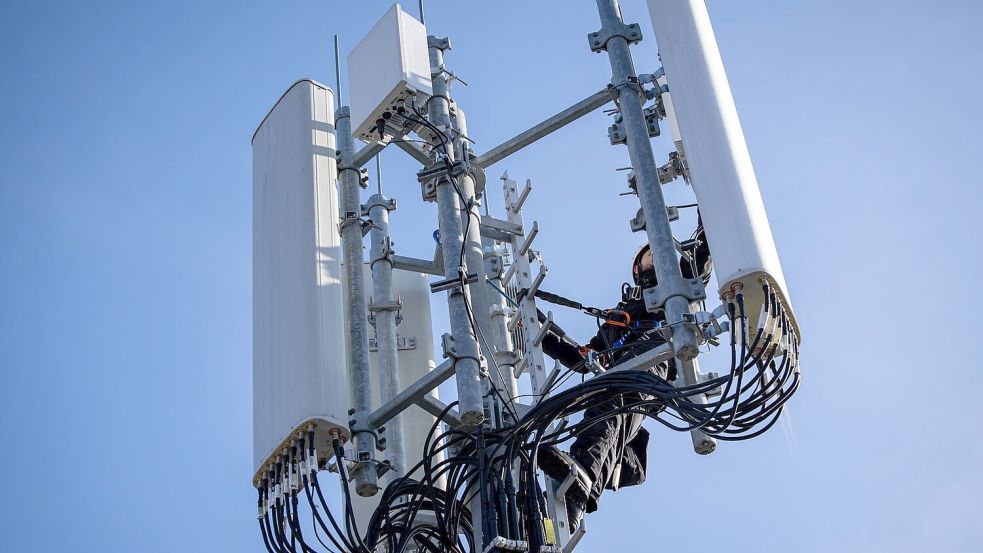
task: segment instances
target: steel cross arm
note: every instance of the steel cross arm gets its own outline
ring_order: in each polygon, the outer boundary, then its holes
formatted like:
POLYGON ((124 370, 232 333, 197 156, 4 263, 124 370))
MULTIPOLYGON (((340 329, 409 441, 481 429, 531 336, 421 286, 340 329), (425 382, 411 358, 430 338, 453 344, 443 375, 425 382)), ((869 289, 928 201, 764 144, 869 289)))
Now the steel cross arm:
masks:
POLYGON ((430 261, 406 256, 392 255, 392 261, 394 268, 425 273, 442 277, 445 276, 442 259, 435 261, 430 261))
POLYGON ((669 344, 664 344, 619 364, 602 374, 619 371, 644 370, 652 368, 674 357, 674 352, 672 348, 669 344))
POLYGON ((377 154, 383 150, 387 146, 386 142, 375 141, 366 145, 355 153, 352 159, 351 165, 357 168, 359 168, 363 166, 377 154))
POLYGON ((369 415, 370 426, 377 428, 384 425, 395 416, 409 407, 453 375, 455 371, 455 359, 448 359, 399 393, 390 401, 381 406, 369 415))
POLYGON ((594 94, 521 133, 479 156, 474 160, 474 164, 486 168, 583 116, 612 101, 612 96, 607 88, 594 94))
POLYGON ((454 428, 460 428, 465 425, 461 420, 458 412, 454 409, 447 409, 448 405, 428 393, 422 396, 416 400, 416 404, 424 410, 431 414, 435 417, 439 417, 443 416, 442 420, 454 428))
POLYGON ((426 167, 429 167, 433 162, 433 160, 422 148, 415 144, 402 139, 400 140, 394 141, 394 144, 419 162, 426 167))

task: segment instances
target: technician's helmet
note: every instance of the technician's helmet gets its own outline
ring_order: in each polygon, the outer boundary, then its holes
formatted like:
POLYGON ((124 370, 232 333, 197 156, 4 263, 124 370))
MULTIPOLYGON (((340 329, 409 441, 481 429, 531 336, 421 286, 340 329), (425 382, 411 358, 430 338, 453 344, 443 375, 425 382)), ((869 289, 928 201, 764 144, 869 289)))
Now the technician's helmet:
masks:
POLYGON ((646 242, 637 248, 632 263, 632 278, 636 286, 640 286, 644 288, 649 288, 655 286, 657 282, 655 275, 654 266, 644 270, 640 267, 642 258, 646 252, 650 251, 650 245, 646 242))

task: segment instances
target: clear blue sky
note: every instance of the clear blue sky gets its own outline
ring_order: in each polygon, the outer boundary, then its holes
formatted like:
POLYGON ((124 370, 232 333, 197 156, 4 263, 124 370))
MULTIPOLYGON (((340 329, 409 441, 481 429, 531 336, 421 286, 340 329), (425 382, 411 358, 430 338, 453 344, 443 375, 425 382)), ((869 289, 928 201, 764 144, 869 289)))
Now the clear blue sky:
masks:
MULTIPOLYGON (((2 490, 0 529, 4 551, 152 552, 264 550, 256 530, 251 473, 251 134, 284 87, 303 76, 333 83, 331 36, 340 31, 346 52, 388 6, 389 2, 7 2, 0 4, 0 417, 2 490)), ((688 437, 658 430, 652 444, 650 482, 605 497, 581 550, 889 552, 983 551, 983 415, 976 321, 981 311, 980 148, 983 4, 972 1, 712 1, 708 3, 803 333, 803 385, 791 404, 791 426, 700 458, 689 451, 688 437)), ((428 29, 453 38, 447 62, 471 87, 454 86, 480 151, 602 87, 610 77, 606 57, 588 52, 585 34, 599 27, 593 2, 430 2, 428 29)), ((621 193, 627 152, 607 145, 605 116, 596 113, 491 170, 491 182, 504 170, 537 186, 526 209, 542 226, 540 246, 550 267, 549 289, 598 305, 613 304, 638 238, 626 226, 637 205, 621 193)), ((420 202, 411 162, 398 150, 384 154, 387 191, 401 201, 393 225, 402 254, 432 252, 433 206, 420 202)), ((658 67, 644 2, 625 0, 624 13, 649 37, 634 50, 640 72, 658 67)), ((576 336, 587 336, 594 322, 557 310, 560 323, 576 336)), ((673 202, 689 193, 677 182, 666 191, 673 202)))

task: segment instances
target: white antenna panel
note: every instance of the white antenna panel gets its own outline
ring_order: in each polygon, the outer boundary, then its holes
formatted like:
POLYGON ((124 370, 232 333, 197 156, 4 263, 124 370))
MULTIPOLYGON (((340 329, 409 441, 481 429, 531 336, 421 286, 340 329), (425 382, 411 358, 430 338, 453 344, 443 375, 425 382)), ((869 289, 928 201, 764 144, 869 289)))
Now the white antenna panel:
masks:
POLYGON ((672 105, 701 213, 721 294, 726 294, 737 282, 742 285, 751 332, 757 327, 760 309, 765 300, 762 285, 766 282, 774 289, 787 314, 796 333, 801 337, 791 306, 781 265, 739 119, 704 0, 648 0, 648 5, 672 100, 672 105))
POLYGON ((338 223, 333 92, 321 83, 303 79, 289 88, 262 122, 253 138, 253 362, 254 470, 261 481, 263 468, 309 424, 314 424, 319 457, 330 452, 330 431, 335 430, 347 437, 348 381, 344 360, 343 306, 338 223))
POLYGON ((380 136, 377 130, 381 119, 388 127, 384 135, 402 134, 402 117, 395 117, 398 102, 421 104, 432 92, 426 28, 422 23, 400 9, 399 4, 395 4, 371 29, 348 56, 349 95, 353 135, 365 141, 378 140, 380 136))

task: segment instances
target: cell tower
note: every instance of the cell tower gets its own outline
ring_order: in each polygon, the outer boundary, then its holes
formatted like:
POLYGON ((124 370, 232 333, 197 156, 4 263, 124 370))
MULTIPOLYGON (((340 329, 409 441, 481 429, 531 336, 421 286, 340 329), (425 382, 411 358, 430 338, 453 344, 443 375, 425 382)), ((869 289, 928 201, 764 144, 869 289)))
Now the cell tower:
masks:
POLYGON ((329 87, 306 79, 289 87, 254 134, 254 479, 262 539, 269 552, 498 551, 569 552, 588 530, 570 490, 594 490, 613 485, 563 452, 564 444, 603 423, 647 416, 691 436, 696 453, 711 454, 720 440, 743 440, 770 429, 798 385, 800 334, 704 0, 647 0, 663 66, 637 75, 629 47, 643 38, 638 24, 625 24, 616 0, 596 0, 602 27, 587 36, 590 51, 608 53, 611 81, 588 97, 486 152, 474 152, 463 111, 451 95, 452 72, 444 62, 451 40, 426 33, 421 5, 419 21, 394 4, 348 55, 350 105, 343 105, 329 87), (527 223, 523 209, 533 185, 502 177, 503 219, 479 212, 483 200, 498 192, 485 170, 582 116, 613 103, 613 122, 607 130, 612 146, 626 146, 630 160, 629 184, 640 205, 630 228, 646 235, 655 275, 632 289, 647 316, 645 326, 622 311, 593 308, 542 290, 548 253, 532 249, 540 227, 527 223), (362 202, 361 191, 369 186, 365 165, 392 144, 422 164, 417 176, 423 201, 436 203, 438 216, 433 259, 396 255, 388 221, 397 204, 379 188, 362 202), (631 338, 602 346, 574 344, 541 308, 543 301, 573 307, 631 338), (678 242, 670 227, 679 210, 666 204, 661 186, 682 178, 693 188, 705 237, 678 242), (434 354, 429 295, 446 296, 451 331, 440 338, 441 363, 434 354), (730 347, 731 367, 704 374, 697 360, 703 345, 730 347), (699 245, 707 245, 719 286, 711 303, 696 267, 699 245), (578 359, 568 368, 547 363, 547 340, 567 341, 578 359), (667 124, 676 150, 657 163, 651 142, 667 124), (543 473, 540 461, 548 453, 568 464, 568 474, 556 480, 543 473), (437 386, 454 377, 458 400, 446 405, 437 395, 437 386), (573 369, 591 375, 580 385, 560 386, 573 369), (517 381, 528 377, 533 396, 519 396, 517 381), (323 490, 324 480, 340 481, 340 497, 323 490), (599 405, 607 406, 601 415, 584 415, 599 405))

